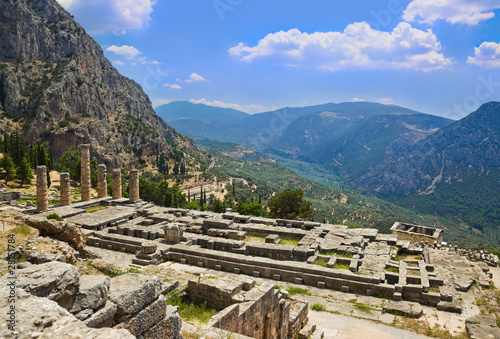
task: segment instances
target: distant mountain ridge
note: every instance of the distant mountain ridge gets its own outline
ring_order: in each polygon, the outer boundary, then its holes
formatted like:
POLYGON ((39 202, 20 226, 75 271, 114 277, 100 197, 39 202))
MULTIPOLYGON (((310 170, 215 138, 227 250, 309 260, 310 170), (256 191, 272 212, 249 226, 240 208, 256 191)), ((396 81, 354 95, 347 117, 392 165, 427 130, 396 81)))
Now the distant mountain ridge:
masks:
POLYGON ((460 120, 443 128, 400 153, 388 153, 380 163, 367 169, 364 174, 352 180, 356 185, 366 190, 374 190, 382 194, 402 196, 417 193, 430 193, 438 183, 454 180, 460 180, 467 177, 486 176, 495 173, 496 176, 500 167, 500 102, 490 102, 482 105, 479 109, 460 120))

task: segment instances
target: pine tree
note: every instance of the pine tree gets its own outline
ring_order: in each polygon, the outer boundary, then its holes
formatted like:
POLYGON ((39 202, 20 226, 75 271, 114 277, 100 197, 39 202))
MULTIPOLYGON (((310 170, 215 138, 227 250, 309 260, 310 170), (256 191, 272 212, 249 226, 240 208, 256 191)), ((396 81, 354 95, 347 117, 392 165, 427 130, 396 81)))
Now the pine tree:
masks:
POLYGON ((173 168, 173 170, 172 170, 174 175, 180 174, 179 173, 179 163, 176 162, 173 168))
POLYGON ((6 173, 5 181, 6 185, 10 179, 15 175, 15 170, 13 162, 9 154, 4 154, 4 156, 1 160, 1 166, 6 173))
POLYGON ((28 161, 26 157, 23 157, 23 158, 20 165, 17 169, 16 173, 17 179, 21 181, 21 187, 23 187, 24 183, 27 182, 29 183, 33 177, 33 175, 28 161))

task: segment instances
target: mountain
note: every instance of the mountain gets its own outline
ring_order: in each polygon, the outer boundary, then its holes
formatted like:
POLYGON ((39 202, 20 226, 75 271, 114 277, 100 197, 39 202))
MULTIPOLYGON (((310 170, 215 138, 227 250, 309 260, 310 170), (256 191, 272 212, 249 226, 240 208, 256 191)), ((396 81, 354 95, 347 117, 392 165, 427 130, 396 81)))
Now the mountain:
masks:
POLYGON ((357 176, 383 159, 386 153, 398 153, 410 148, 413 144, 452 122, 451 120, 414 111, 394 105, 384 105, 373 103, 350 103, 339 106, 335 109, 307 115, 293 121, 277 141, 272 144, 273 148, 283 151, 290 157, 309 162, 321 164, 333 170, 348 179, 357 176))
POLYGON ((457 181, 472 177, 491 176, 491 180, 499 180, 492 175, 499 173, 500 165, 500 155, 499 151, 500 139, 500 102, 491 102, 483 105, 476 111, 464 118, 441 129, 435 133, 418 142, 412 147, 403 152, 393 152, 387 153, 382 161, 366 170, 364 174, 352 180, 359 187, 369 190, 374 190, 384 195, 404 196, 416 193, 431 193, 438 183, 457 181))
POLYGON ((177 130, 193 138, 198 138, 223 142, 231 142, 235 140, 240 140, 242 135, 248 134, 248 128, 241 123, 242 119, 249 115, 249 114, 233 109, 209 106, 202 104, 195 104, 184 101, 171 102, 171 103, 159 106, 155 109, 157 114, 166 122, 177 130))
POLYGON ((28 142, 45 141, 50 143, 57 158, 70 147, 81 143, 85 140, 91 144, 91 153, 101 161, 114 166, 130 163, 140 156, 169 152, 174 144, 188 153, 197 152, 191 140, 176 131, 155 114, 148 96, 136 82, 121 75, 105 57, 101 48, 70 15, 54 0, 25 1, 3 0, 0 4, 0 98, 0 125, 10 130, 18 129, 28 142))

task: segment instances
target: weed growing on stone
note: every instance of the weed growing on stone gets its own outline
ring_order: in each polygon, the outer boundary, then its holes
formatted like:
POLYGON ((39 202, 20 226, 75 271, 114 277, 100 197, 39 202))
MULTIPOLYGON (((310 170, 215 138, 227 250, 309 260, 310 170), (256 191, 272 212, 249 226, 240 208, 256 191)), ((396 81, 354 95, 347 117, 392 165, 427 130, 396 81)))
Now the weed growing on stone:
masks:
POLYGON ((311 293, 306 289, 301 288, 297 287, 289 287, 287 290, 291 296, 296 295, 311 295, 311 293))
POLYGON ((325 306, 319 303, 316 303, 311 306, 311 308, 312 310, 317 311, 323 311, 325 310, 325 306))
POLYGON ((62 219, 58 214, 54 213, 47 215, 47 219, 53 219, 58 221, 62 221, 62 219))

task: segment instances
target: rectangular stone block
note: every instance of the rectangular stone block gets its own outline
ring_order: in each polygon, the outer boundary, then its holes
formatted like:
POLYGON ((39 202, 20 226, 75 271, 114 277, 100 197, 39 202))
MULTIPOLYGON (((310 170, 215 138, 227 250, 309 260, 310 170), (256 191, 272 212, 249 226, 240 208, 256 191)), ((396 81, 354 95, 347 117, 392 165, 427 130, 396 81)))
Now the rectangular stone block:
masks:
POLYGON ((219 270, 218 271, 222 270, 222 266, 220 265, 216 265, 215 268, 215 270, 219 270))
POLYGON ((255 277, 259 277, 260 276, 260 272, 258 271, 253 271, 253 276, 255 277))
POLYGON ((234 268, 234 273, 236 274, 240 274, 240 269, 238 268, 234 268))
POLYGON ((295 283, 298 284, 302 284, 303 280, 302 278, 295 278, 295 283))
POLYGON ((282 277, 278 274, 274 274, 273 277, 274 280, 278 280, 278 282, 281 278, 282 277))
POLYGON ((401 301, 402 300, 402 296, 400 292, 395 292, 393 295, 393 300, 397 301, 401 301))
POLYGON ((349 286, 345 286, 345 285, 341 287, 341 291, 346 293, 349 292, 350 289, 349 286))
POLYGON ((326 286, 325 282, 320 281, 319 283, 318 281, 318 288, 325 288, 325 284, 326 286))

